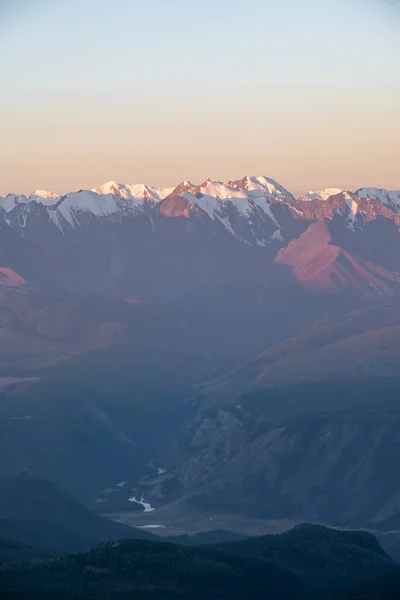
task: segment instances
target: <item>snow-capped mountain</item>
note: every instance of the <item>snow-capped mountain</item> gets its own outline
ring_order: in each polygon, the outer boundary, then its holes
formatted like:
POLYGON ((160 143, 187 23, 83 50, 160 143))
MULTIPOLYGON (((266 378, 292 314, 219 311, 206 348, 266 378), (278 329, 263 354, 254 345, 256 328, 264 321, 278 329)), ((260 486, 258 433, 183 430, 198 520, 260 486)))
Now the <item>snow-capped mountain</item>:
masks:
POLYGON ((135 215, 150 208, 156 204, 171 191, 170 189, 152 188, 142 185, 131 186, 115 184, 113 181, 92 190, 81 190, 60 196, 51 192, 37 191, 27 197, 22 195, 18 196, 9 195, 5 198, 0 198, 0 207, 6 211, 8 222, 22 233, 21 229, 31 228, 33 222, 37 224, 37 216, 40 211, 44 219, 50 222, 64 234, 74 228, 83 226, 94 219, 101 218, 117 219, 135 215), (43 208, 48 216, 44 216, 43 208))
POLYGON ((389 191, 384 189, 372 188, 359 188, 355 193, 358 197, 365 199, 370 199, 375 200, 387 206, 393 210, 397 212, 400 210, 400 190, 396 191, 389 191))
POLYGON ((42 201, 45 203, 53 204, 60 198, 60 194, 55 193, 55 192, 43 190, 36 190, 28 197, 33 200, 42 201))
MULTIPOLYGON (((307 260, 296 261, 296 274, 291 259, 290 263, 273 262, 280 250, 301 237, 313 223, 323 221, 328 229, 329 242, 316 248, 315 262, 328 272, 327 256, 332 261, 332 247, 337 248, 334 260, 340 256, 340 265, 335 263, 330 272, 337 273, 345 260, 364 267, 357 270, 366 277, 367 267, 374 270, 374 294, 396 288, 400 269, 400 205, 399 192, 363 188, 355 193, 334 188, 321 191, 312 191, 296 199, 290 192, 274 180, 264 176, 247 176, 241 179, 225 182, 209 178, 200 184, 183 181, 174 188, 159 188, 140 184, 136 185, 118 184, 112 181, 90 190, 82 190, 61 195, 39 190, 29 196, 13 195, 0 199, 0 223, 13 241, 13 251, 2 256, 14 256, 18 238, 25 240, 24 253, 30 254, 25 243, 32 244, 45 256, 62 264, 63 268, 51 267, 51 273, 59 275, 63 286, 86 293, 130 294, 139 292, 168 294, 197 285, 266 281, 270 278, 288 277, 291 268, 297 281, 309 283, 309 278, 298 275, 298 264, 308 264, 308 256, 315 257, 307 248, 307 260), (375 280, 382 275, 386 285, 378 285, 375 280)), ((1 267, 14 269, 29 284, 32 267, 19 257, 15 262, 3 263, 1 267)), ((351 287, 351 276, 346 273, 341 285, 351 287)), ((364 285, 353 285, 358 290, 371 289, 367 280, 364 285)), ((300 242, 294 246, 296 254, 302 250, 300 242)))
POLYGON ((19 195, 9 194, 5 197, 0 197, 0 207, 7 213, 13 210, 17 205, 29 203, 32 199, 23 195, 19 195))
POLYGON ((110 181, 92 190, 90 190, 100 195, 113 195, 126 200, 137 201, 141 201, 148 200, 154 202, 158 202, 170 194, 174 188, 167 188, 151 187, 144 184, 131 185, 123 184, 119 184, 114 181, 110 181))
POLYGON ((242 179, 229 182, 228 185, 234 188, 234 189, 246 191, 252 196, 262 196, 271 198, 282 199, 286 198, 293 199, 295 198, 282 186, 273 179, 263 176, 254 177, 256 176, 246 176, 242 179))
POLYGON ((60 196, 51 192, 37 191, 28 197, 11 195, 0 200, 0 206, 6 211, 9 224, 23 235, 30 236, 29 227, 37 227, 37 216, 39 211, 44 216, 42 205, 47 213, 47 221, 55 226, 64 234, 73 229, 84 225, 97 219, 119 220, 155 210, 156 206, 161 205, 160 210, 166 216, 171 212, 177 217, 181 210, 186 210, 188 215, 194 211, 206 218, 219 223, 236 238, 247 244, 255 243, 262 246, 282 237, 280 224, 275 216, 272 204, 278 202, 294 203, 294 197, 284 188, 272 179, 265 177, 244 177, 243 179, 226 183, 209 179, 198 186, 185 181, 174 188, 162 188, 152 187, 142 184, 134 185, 118 184, 112 181, 91 190, 81 190, 60 196), (179 197, 180 208, 176 208, 179 197))
POLYGON ((200 185, 194 185, 189 182, 185 181, 178 185, 174 190, 161 204, 161 212, 166 216, 184 216, 197 215, 219 224, 234 237, 246 244, 267 245, 273 241, 282 239, 281 226, 275 214, 274 204, 279 202, 294 203, 294 198, 288 191, 273 180, 265 177, 246 177, 241 180, 225 182, 208 179, 200 185))
POLYGON ((60 197, 57 193, 41 190, 35 190, 31 195, 27 196, 20 194, 9 194, 5 197, 0 197, 0 207, 8 213, 13 210, 17 206, 24 204, 28 204, 31 202, 41 202, 49 206, 54 206, 60 197))
POLYGON ((36 227, 38 214, 64 234, 71 230, 99 219, 114 221, 147 213, 153 218, 153 213, 160 212, 165 216, 193 218, 197 216, 220 225, 228 232, 243 243, 264 246, 277 241, 284 242, 290 240, 292 234, 284 231, 292 228, 293 220, 328 218, 333 219, 337 216, 343 216, 349 229, 359 226, 383 213, 386 218, 390 218, 389 209, 396 223, 395 215, 400 209, 400 192, 381 190, 373 188, 361 188, 355 194, 332 187, 322 191, 311 191, 296 199, 288 190, 272 179, 264 176, 247 176, 241 179, 226 182, 209 179, 198 185, 185 181, 173 188, 163 188, 148 186, 144 184, 128 185, 110 181, 96 188, 71 192, 61 196, 53 192, 37 190, 29 196, 11 194, 0 200, 0 206, 7 214, 7 222, 18 230, 36 227))
POLYGON ((343 192, 344 191, 338 188, 328 188, 322 191, 316 191, 312 190, 307 193, 300 196, 299 200, 304 201, 313 201, 315 200, 320 201, 324 201, 328 200, 332 196, 334 196, 343 192))
POLYGON ((49 211, 50 216, 58 225, 62 229, 63 220, 67 221, 72 228, 81 226, 89 219, 99 217, 114 218, 118 216, 134 215, 146 209, 149 205, 155 202, 154 198, 149 198, 145 196, 139 197, 132 196, 127 198, 125 196, 112 193, 98 193, 94 191, 89 191, 83 190, 78 192, 70 193, 62 197, 58 203, 49 211))

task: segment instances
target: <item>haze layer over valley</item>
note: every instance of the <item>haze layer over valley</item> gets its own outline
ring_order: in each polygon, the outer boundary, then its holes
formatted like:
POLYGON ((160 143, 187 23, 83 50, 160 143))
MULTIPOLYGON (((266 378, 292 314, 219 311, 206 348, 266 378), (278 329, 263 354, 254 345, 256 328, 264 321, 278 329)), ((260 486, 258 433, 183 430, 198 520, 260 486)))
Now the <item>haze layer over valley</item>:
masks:
POLYGON ((179 530, 212 528, 213 519, 243 531, 255 524, 266 529, 306 520, 345 526, 364 526, 382 532, 400 520, 400 499, 392 456, 396 453, 400 412, 397 400, 400 384, 400 192, 377 189, 311 191, 298 198, 267 176, 247 176, 227 183, 209 179, 198 185, 184 180, 173 188, 108 183, 96 188, 60 195, 40 190, 29 196, 9 195, 0 199, 0 364, 2 381, 0 411, 0 476, 11 476, 21 471, 53 481, 97 511, 145 527, 169 527, 173 520, 179 530))

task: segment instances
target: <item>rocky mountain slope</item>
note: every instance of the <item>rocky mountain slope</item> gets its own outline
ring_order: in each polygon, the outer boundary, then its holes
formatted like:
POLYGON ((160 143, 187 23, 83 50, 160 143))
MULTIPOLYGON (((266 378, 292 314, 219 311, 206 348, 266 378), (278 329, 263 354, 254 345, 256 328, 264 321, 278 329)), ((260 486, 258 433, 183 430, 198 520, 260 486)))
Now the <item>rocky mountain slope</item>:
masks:
POLYGON ((246 395, 223 407, 202 406, 198 416, 175 443, 184 456, 177 468, 165 461, 171 453, 163 453, 167 471, 147 493, 150 502, 157 507, 176 502, 176 510, 183 503, 202 513, 239 515, 273 521, 290 518, 295 521, 307 520, 348 526, 361 525, 379 529, 388 517, 400 514, 400 504, 395 463, 389 458, 397 453, 400 436, 398 395, 400 390, 399 380, 365 378, 347 379, 274 387, 246 395))
POLYGON ((339 292, 344 288, 369 297, 395 295, 398 289, 400 277, 396 272, 391 272, 381 266, 376 265, 364 259, 353 255, 332 243, 332 236, 325 221, 317 221, 309 226, 304 233, 279 251, 275 260, 279 264, 285 264, 291 267, 293 273, 300 284, 316 290, 331 292, 339 292))
POLYGON ((198 390, 219 403, 236 399, 244 393, 279 385, 300 383, 304 381, 328 381, 343 377, 347 378, 369 376, 397 378, 400 373, 399 351, 400 335, 399 329, 400 317, 400 305, 397 299, 370 305, 348 311, 344 315, 324 317, 305 324, 298 328, 295 335, 276 345, 271 345, 263 352, 219 377, 198 386, 198 390))

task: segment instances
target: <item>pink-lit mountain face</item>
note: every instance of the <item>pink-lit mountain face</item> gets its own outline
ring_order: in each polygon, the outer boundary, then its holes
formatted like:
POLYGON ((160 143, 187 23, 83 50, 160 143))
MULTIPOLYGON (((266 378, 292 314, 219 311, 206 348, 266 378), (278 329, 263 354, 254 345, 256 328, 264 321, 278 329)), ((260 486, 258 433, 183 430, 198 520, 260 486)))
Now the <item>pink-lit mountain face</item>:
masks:
POLYGON ((223 182, 208 179, 199 185, 184 180, 174 188, 108 183, 91 190, 83 190, 62 195, 39 190, 28 196, 9 195, 0 199, 0 301, 6 339, 13 340, 13 359, 16 363, 28 356, 66 356, 134 338, 142 306, 152 307, 143 317, 152 331, 151 336, 143 333, 136 345, 142 347, 147 338, 157 349, 160 343, 166 350, 173 335, 185 357, 189 347, 195 356, 206 357, 209 366, 225 358, 230 366, 287 337, 301 323, 329 314, 343 313, 363 303, 398 297, 400 293, 400 193, 364 188, 354 193, 335 189, 310 192, 298 198, 272 179, 262 176, 223 182), (93 308, 89 336, 79 334, 88 305, 93 308), (68 331, 59 326, 62 315, 67 315, 68 331), (154 310, 158 314, 157 327, 152 326, 154 310))
POLYGON ((368 296, 396 294, 400 267, 400 192, 363 188, 354 193, 333 189, 310 192, 297 199, 281 185, 268 177, 245 177, 236 181, 222 182, 209 179, 197 186, 185 180, 174 188, 159 188, 142 185, 125 185, 110 182, 92 190, 83 190, 62 195, 37 189, 30 197, 11 195, 0 199, 2 269, 11 269, 30 286, 49 292, 56 290, 78 295, 97 294, 113 296, 146 296, 150 294, 175 294, 194 286, 258 284, 293 279, 301 286, 328 293, 348 291, 368 296))

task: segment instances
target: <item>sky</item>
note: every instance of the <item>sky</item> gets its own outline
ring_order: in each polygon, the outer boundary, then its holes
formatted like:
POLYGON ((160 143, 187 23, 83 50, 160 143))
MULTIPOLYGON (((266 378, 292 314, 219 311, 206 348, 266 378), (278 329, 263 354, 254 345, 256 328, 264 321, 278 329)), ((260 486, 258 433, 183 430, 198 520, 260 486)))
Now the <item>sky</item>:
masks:
POLYGON ((0 0, 0 195, 46 189, 61 192, 97 186, 107 181, 172 186, 185 179, 198 183, 209 177, 220 180, 237 179, 247 174, 270 176, 294 193, 329 187, 352 189, 367 185, 400 190, 400 0, 0 0))

